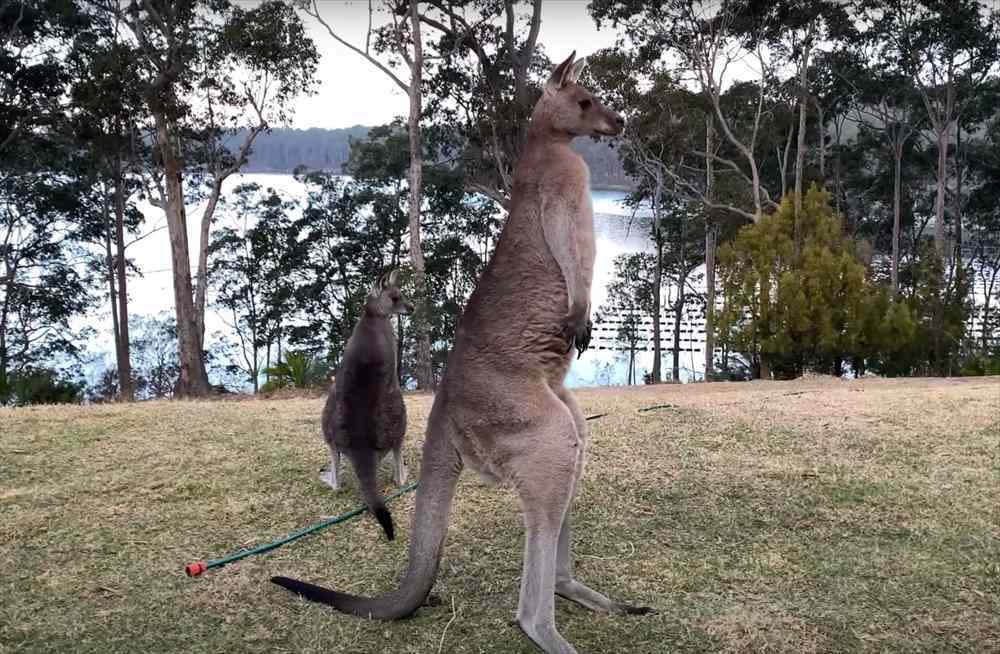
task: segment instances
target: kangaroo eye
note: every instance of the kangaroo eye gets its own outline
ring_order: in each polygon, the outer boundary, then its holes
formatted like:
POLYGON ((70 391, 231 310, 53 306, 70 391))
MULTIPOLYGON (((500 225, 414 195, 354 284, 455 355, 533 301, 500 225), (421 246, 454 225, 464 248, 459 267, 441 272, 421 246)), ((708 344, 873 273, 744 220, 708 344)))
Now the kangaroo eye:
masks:
POLYGON ((592 105, 592 101, 588 99, 584 99, 586 100, 582 100, 578 103, 581 109, 585 111, 589 109, 592 105))

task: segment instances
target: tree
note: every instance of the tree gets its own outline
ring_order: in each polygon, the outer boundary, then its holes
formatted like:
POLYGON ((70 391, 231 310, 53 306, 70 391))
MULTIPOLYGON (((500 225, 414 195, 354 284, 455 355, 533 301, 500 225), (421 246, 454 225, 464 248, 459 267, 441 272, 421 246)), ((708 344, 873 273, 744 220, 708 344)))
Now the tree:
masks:
POLYGON ((60 49, 54 44, 67 45, 78 31, 87 27, 86 17, 81 15, 75 3, 61 0, 7 0, 0 5, 0 154, 5 161, 24 153, 24 145, 51 135, 51 128, 61 121, 63 114, 62 98, 68 78, 65 62, 59 57, 60 49))
POLYGON ((63 55, 86 22, 72 2, 0 2, 0 402, 6 401, 16 381, 52 368, 52 360, 78 354, 77 337, 69 328, 70 319, 83 313, 92 303, 92 280, 84 268, 78 265, 77 220, 82 208, 73 191, 72 144, 67 142, 63 101, 68 74, 63 55))
POLYGON ((919 100, 911 79, 894 72, 870 52, 865 52, 865 61, 859 66, 852 66, 853 70, 842 72, 844 76, 850 75, 856 94, 854 110, 855 120, 861 130, 870 130, 878 134, 891 152, 893 164, 893 182, 892 199, 893 215, 891 245, 891 287, 894 294, 899 292, 900 239, 902 230, 903 170, 903 159, 908 143, 921 129, 921 117, 918 106, 919 100))
POLYGON ((58 170, 10 173, 9 169, 0 179, 0 387, 8 386, 10 376, 41 364, 54 355, 72 355, 78 350, 69 323, 70 319, 82 313, 92 305, 92 281, 76 262, 77 257, 82 255, 77 244, 76 216, 81 209, 72 191, 72 180, 67 180, 58 170))
POLYGON ((650 235, 655 251, 655 260, 652 271, 653 366, 649 376, 652 383, 662 382, 661 301, 663 290, 664 249, 666 239, 663 232, 664 213, 669 210, 668 190, 676 189, 675 179, 687 177, 682 165, 692 144, 691 95, 676 87, 671 76, 663 69, 650 64, 634 53, 620 49, 608 49, 591 57, 590 72, 606 103, 626 117, 626 126, 618 152, 626 171, 637 184, 627 201, 635 210, 649 210, 650 235))
POLYGON ((969 298, 970 279, 964 268, 952 262, 950 271, 945 260, 931 244, 924 244, 908 272, 912 280, 911 290, 902 298, 913 325, 908 338, 899 340, 897 345, 874 369, 882 374, 893 376, 906 375, 932 375, 949 376, 960 373, 966 327, 971 309, 969 298))
MULTIPOLYGON (((308 188, 308 202, 294 231, 300 234, 301 260, 305 267, 295 292, 299 304, 293 338, 298 346, 314 352, 324 348, 335 365, 357 319, 373 280, 388 267, 401 267, 407 256, 408 203, 407 178, 410 159, 408 133, 397 123, 371 129, 368 140, 354 142, 346 171, 353 177, 350 182, 322 173, 299 175, 308 188)), ((457 318, 489 256, 499 230, 498 211, 494 204, 466 192, 461 176, 447 166, 425 165, 422 216, 422 244, 428 256, 426 274, 430 311, 428 315, 435 375, 440 370, 454 334, 457 318)), ((416 344, 411 323, 399 321, 400 371, 403 380, 415 378, 416 344)), ((424 143, 424 161, 438 160, 433 131, 424 143)), ((404 268, 404 292, 411 293, 413 280, 412 269, 404 268)))
POLYGON ((144 0, 124 6, 115 1, 93 3, 94 13, 136 51, 138 87, 153 124, 153 141, 159 169, 149 182, 155 187, 154 199, 165 211, 170 239, 180 362, 179 395, 203 395, 209 390, 203 355, 204 317, 207 283, 207 252, 210 228, 223 182, 244 165, 255 138, 274 120, 286 119, 291 99, 310 88, 318 57, 315 47, 291 7, 272 0, 247 10, 223 0, 170 2, 144 0), (207 203, 202 214, 198 255, 198 292, 192 287, 184 183, 193 168, 208 181, 207 203), (241 126, 242 117, 251 117, 235 155, 222 145, 223 136, 241 126), (204 108, 205 115, 200 117, 195 108, 204 108))
POLYGON ((547 78, 552 66, 537 46, 541 25, 542 0, 520 3, 509 0, 430 0, 419 18, 428 29, 429 58, 435 61, 435 69, 428 77, 428 111, 437 127, 450 135, 452 156, 464 178, 466 189, 485 195, 504 207, 508 208, 514 168, 526 141, 529 118, 541 91, 540 82, 547 78))
POLYGON ((271 188, 265 194, 257 184, 242 184, 235 189, 230 224, 216 230, 209 251, 213 262, 210 270, 216 305, 230 315, 229 325, 237 336, 241 356, 238 364, 255 393, 259 390, 259 379, 263 367, 270 366, 270 346, 276 341, 279 361, 281 357, 282 327, 291 322, 292 279, 295 274, 295 256, 288 256, 297 249, 288 214, 293 208, 293 204, 283 199, 271 188), (262 351, 266 347, 268 356, 262 359, 262 351))
POLYGON ((598 23, 606 21, 621 25, 646 56, 658 59, 665 49, 678 57, 678 71, 688 71, 698 92, 714 115, 715 127, 734 154, 729 157, 714 153, 701 153, 741 178, 747 184, 752 209, 710 200, 694 185, 686 186, 713 208, 731 211, 751 221, 760 220, 765 209, 776 206, 762 179, 757 150, 774 63, 761 38, 765 24, 741 2, 706 3, 695 0, 671 0, 667 2, 640 0, 597 0, 591 4, 591 11, 598 23), (727 95, 732 97, 734 90, 740 92, 753 91, 753 105, 742 130, 738 128, 731 113, 726 111, 727 95), (731 86, 725 75, 736 60, 753 58, 759 82, 731 86))
POLYGON ((616 340, 628 352, 627 384, 631 385, 636 383, 635 363, 637 351, 644 342, 642 325, 650 314, 653 302, 652 272, 656 262, 655 258, 647 253, 618 255, 614 260, 614 275, 607 288, 607 296, 605 304, 600 308, 601 317, 598 321, 613 322, 617 323, 616 340))
POLYGON ((884 44, 879 56, 913 81, 934 134, 937 148, 936 194, 934 211, 935 221, 935 242, 940 254, 945 252, 945 212, 948 181, 947 161, 952 130, 988 76, 996 72, 1000 43, 1000 12, 988 10, 979 0, 959 0, 947 2, 940 0, 880 0, 858 3, 858 12, 867 30, 884 44))
POLYGON ((386 0, 385 5, 392 23, 374 31, 371 20, 372 8, 369 4, 370 20, 363 50, 351 44, 320 15, 318 0, 311 0, 302 4, 306 13, 318 20, 335 40, 361 56, 392 80, 409 98, 409 113, 407 123, 410 159, 408 175, 409 204, 408 209, 410 262, 413 269, 414 292, 412 298, 415 308, 412 318, 417 344, 416 369, 417 388, 422 389, 433 389, 426 268, 421 240, 423 149, 421 141, 421 127, 424 60, 419 3, 405 0, 386 0), (372 36, 376 36, 376 52, 396 54, 404 61, 409 72, 409 78, 406 82, 377 58, 370 48, 372 36))
POLYGON ((388 267, 398 267, 403 260, 407 227, 405 173, 409 159, 405 144, 408 140, 406 134, 389 127, 374 130, 369 141, 356 143, 348 169, 355 179, 349 182, 327 173, 301 173, 298 178, 306 185, 307 199, 301 216, 291 229, 299 235, 298 248, 302 268, 294 292, 298 318, 290 332, 291 340, 301 349, 326 352, 331 365, 336 366, 355 323, 360 317, 366 295, 374 280, 388 267))
POLYGON ((779 59, 792 65, 795 69, 798 121, 795 129, 797 141, 794 171, 794 204, 797 215, 802 208, 808 115, 811 97, 809 78, 810 64, 818 49, 824 45, 835 47, 841 42, 852 38, 855 32, 844 3, 828 0, 778 0, 766 3, 748 3, 748 8, 742 12, 746 27, 742 28, 752 44, 757 39, 762 39, 769 49, 776 53, 779 59))
POLYGON ((702 216, 703 207, 693 202, 680 202, 675 200, 667 206, 661 217, 661 240, 665 243, 670 256, 660 261, 673 293, 673 300, 670 304, 670 310, 673 317, 672 370, 672 380, 680 383, 680 349, 681 326, 685 310, 693 301, 701 299, 690 288, 691 276, 704 259, 704 253, 702 249, 705 245, 704 232, 708 223, 702 216))
POLYGON ((136 394, 139 399, 161 399, 173 397, 177 388, 180 372, 176 318, 165 313, 155 316, 136 315, 133 320, 132 343, 133 369, 135 380, 136 394))
POLYGON ((864 265, 858 260, 853 244, 843 236, 841 221, 829 208, 829 195, 813 186, 804 198, 802 214, 796 218, 791 198, 786 198, 778 210, 757 224, 743 228, 735 240, 721 249, 720 260, 726 309, 720 319, 720 338, 745 355, 759 377, 795 377, 810 368, 838 375, 843 374, 846 363, 863 359, 857 354, 873 344, 882 345, 876 333, 884 333, 883 321, 889 313, 888 309, 880 316, 872 310, 882 292, 867 277, 864 265), (802 239, 801 253, 796 257, 793 230, 796 224, 802 239))
POLYGON ((72 68, 72 123, 74 139, 86 147, 80 157, 85 185, 100 187, 98 205, 92 208, 95 218, 87 235, 103 248, 101 269, 107 280, 117 369, 115 381, 119 400, 130 401, 135 399, 131 368, 127 281, 129 262, 126 256, 126 234, 136 234, 144 217, 130 200, 140 189, 138 179, 129 172, 135 158, 146 156, 148 148, 138 142, 137 132, 142 100, 138 93, 132 62, 134 53, 118 41, 116 33, 102 34, 89 30, 78 38, 69 58, 72 68))
POLYGON ((1000 118, 993 118, 984 127, 983 140, 970 146, 970 201, 968 209, 968 238, 976 289, 983 299, 979 319, 981 329, 980 346, 984 353, 989 351, 991 346, 1000 346, 1000 321, 994 315, 996 302, 1000 302, 1000 118))

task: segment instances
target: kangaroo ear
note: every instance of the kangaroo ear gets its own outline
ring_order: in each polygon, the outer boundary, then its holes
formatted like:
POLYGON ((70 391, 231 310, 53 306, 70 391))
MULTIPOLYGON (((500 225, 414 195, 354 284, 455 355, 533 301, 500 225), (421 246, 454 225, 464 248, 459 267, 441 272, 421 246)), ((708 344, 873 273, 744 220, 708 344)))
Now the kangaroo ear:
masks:
POLYGON ((575 57, 575 49, 569 56, 569 57, 557 66, 553 71, 546 83, 546 91, 554 91, 560 89, 569 81, 568 77, 575 57))
POLYGON ((387 280, 387 285, 398 286, 398 282, 399 270, 394 268, 388 275, 387 280))
POLYGON ((576 83, 587 65, 587 60, 585 57, 576 61, 571 66, 566 78, 566 82, 576 83))
POLYGON ((378 278, 376 282, 375 286, 373 290, 378 291, 383 290, 386 286, 388 275, 387 273, 382 273, 378 278))

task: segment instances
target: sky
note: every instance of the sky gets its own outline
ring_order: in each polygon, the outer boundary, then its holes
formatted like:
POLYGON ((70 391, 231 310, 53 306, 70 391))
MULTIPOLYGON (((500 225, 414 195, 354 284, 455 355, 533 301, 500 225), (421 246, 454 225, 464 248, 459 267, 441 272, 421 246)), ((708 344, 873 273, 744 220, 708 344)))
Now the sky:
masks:
MULTIPOLYGON (((320 52, 317 93, 298 100, 291 126, 299 128, 331 128, 383 124, 408 112, 408 100, 403 91, 385 75, 362 57, 334 40, 320 23, 311 17, 304 16, 307 27, 320 52)), ((575 49, 579 58, 614 44, 616 38, 615 31, 607 27, 599 32, 587 10, 587 0, 546 0, 543 4, 538 41, 551 59, 562 59, 575 49)), ((319 0, 320 12, 326 22, 343 38, 359 47, 363 46, 368 17, 368 0, 319 0)), ((405 69, 398 74, 405 79, 405 69)))

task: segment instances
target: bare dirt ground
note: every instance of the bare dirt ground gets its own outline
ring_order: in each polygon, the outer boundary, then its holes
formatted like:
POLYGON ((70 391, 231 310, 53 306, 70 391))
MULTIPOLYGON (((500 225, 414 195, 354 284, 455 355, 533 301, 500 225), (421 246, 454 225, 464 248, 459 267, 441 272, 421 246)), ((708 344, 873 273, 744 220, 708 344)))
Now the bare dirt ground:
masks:
MULTIPOLYGON (((695 385, 583 390, 577 393, 587 413, 609 413, 591 424, 587 475, 573 509, 578 577, 614 596, 659 608, 653 617, 596 616, 558 599, 556 622, 581 653, 630 652, 1000 652, 1000 378, 841 381, 810 377, 793 382, 695 385)), ((359 620, 305 602, 266 582, 273 573, 294 576, 354 592, 373 593, 389 588, 404 567, 413 494, 392 502, 398 538, 389 544, 367 515, 272 552, 188 580, 182 566, 268 541, 359 504, 353 479, 336 495, 316 479, 326 456, 318 431, 321 398, 0 409, 0 652, 534 652, 510 621, 516 608, 523 533, 512 492, 484 487, 473 473, 462 476, 436 591, 444 602, 396 624, 359 620)), ((430 397, 409 397, 408 461, 415 475, 430 397)), ((379 479, 391 490, 387 465, 379 479)))

